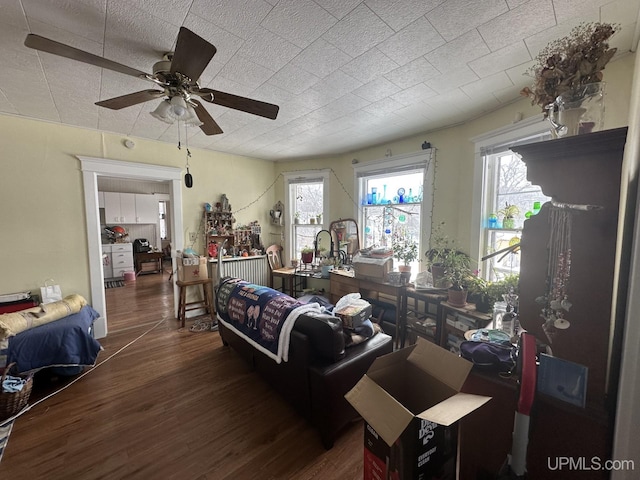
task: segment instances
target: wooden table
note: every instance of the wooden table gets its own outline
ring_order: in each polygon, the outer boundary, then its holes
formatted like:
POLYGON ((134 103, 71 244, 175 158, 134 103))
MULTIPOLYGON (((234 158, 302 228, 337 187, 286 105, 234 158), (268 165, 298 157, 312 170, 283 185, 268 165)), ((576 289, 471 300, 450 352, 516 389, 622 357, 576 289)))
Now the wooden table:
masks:
POLYGON ((164 254, 161 252, 144 252, 134 254, 134 261, 136 274, 138 275, 142 273, 158 273, 162 272, 162 261, 164 254))

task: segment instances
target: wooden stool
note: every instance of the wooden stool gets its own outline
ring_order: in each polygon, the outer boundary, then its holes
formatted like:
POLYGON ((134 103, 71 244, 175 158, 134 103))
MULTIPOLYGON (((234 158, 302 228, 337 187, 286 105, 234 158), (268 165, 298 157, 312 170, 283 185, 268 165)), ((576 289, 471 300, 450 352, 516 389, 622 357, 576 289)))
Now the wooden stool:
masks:
POLYGON ((208 278, 206 279, 183 281, 176 281, 179 290, 178 321, 181 321, 181 326, 185 327, 186 312, 204 307, 211 317, 211 321, 215 322, 215 318, 214 316, 215 310, 213 304, 211 287, 213 280, 208 278), (186 298, 187 288, 191 286, 198 286, 202 285, 203 295, 203 300, 186 303, 186 298))

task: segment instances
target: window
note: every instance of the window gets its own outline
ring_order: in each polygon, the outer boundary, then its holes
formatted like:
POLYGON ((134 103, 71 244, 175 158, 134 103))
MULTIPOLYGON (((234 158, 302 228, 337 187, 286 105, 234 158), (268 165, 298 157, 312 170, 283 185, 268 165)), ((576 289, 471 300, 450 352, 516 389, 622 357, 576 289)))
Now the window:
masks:
POLYGON ((483 277, 490 280, 502 279, 505 275, 520 273, 520 254, 506 251, 483 261, 481 259, 489 254, 500 251, 519 243, 524 220, 529 216, 537 213, 537 208, 550 199, 543 195, 539 187, 531 184, 526 177, 526 164, 509 149, 514 145, 550 140, 549 129, 545 122, 541 122, 539 117, 535 116, 511 126, 472 140, 476 143, 476 163, 474 187, 474 200, 472 223, 474 230, 472 243, 477 249, 478 267, 483 277), (503 224, 505 205, 515 205, 518 211, 514 225, 503 224))
POLYGON ((166 240, 168 232, 168 223, 167 218, 168 214, 167 203, 166 201, 158 201, 159 211, 159 218, 160 232, 160 236, 162 240, 166 240))
MULTIPOLYGON (((358 196, 361 204, 358 221, 361 228, 362 248, 383 246, 392 247, 394 241, 415 242, 418 246, 418 252, 422 252, 421 243, 422 225, 430 225, 431 206, 432 198, 431 191, 433 179, 433 167, 429 168, 436 154, 432 149, 399 157, 390 157, 379 161, 355 166, 358 196)), ((417 260, 411 264, 413 272, 419 271, 417 260)))
MULTIPOLYGON (((539 211, 541 205, 550 199, 542 194, 540 187, 532 185, 526 178, 526 165, 518 156, 510 151, 501 153, 488 155, 486 161, 487 197, 485 215, 486 223, 483 227, 483 240, 485 255, 494 252, 500 251, 520 242, 520 235, 524 220, 539 211), (507 205, 515 205, 517 213, 514 226, 503 224, 504 210, 507 205)), ((485 277, 491 280, 502 279, 505 275, 519 273, 520 265, 520 254, 505 253, 497 255, 486 260, 484 267, 485 277)))
POLYGON ((327 195, 329 172, 320 172, 296 173, 295 177, 291 175, 285 175, 288 193, 285 208, 289 219, 288 226, 288 233, 289 239, 287 252, 290 259, 300 259, 303 248, 313 248, 316 234, 324 228, 324 222, 326 218, 325 212, 328 212, 328 193, 327 195))

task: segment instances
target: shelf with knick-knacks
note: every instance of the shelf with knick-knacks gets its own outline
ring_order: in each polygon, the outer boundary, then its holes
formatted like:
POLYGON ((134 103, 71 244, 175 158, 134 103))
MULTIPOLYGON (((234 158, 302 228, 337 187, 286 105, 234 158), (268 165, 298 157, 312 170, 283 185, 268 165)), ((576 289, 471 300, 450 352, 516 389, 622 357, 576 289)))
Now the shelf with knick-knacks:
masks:
POLYGON ((214 205, 205 204, 204 218, 205 246, 205 256, 214 257, 217 255, 217 250, 221 247, 226 239, 226 248, 234 247, 235 240, 233 224, 235 223, 235 219, 231 210, 231 207, 225 194, 223 194, 219 202, 214 205))

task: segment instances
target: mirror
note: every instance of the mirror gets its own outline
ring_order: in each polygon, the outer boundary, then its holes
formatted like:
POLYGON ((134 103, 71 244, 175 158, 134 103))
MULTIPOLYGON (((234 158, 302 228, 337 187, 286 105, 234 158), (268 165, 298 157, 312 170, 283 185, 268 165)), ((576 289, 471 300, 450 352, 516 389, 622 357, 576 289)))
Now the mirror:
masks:
POLYGON ((329 230, 324 229, 319 231, 316 235, 314 243, 315 253, 315 258, 328 257, 332 256, 332 252, 334 248, 331 234, 329 230))
POLYGON ((360 250, 360 244, 357 221, 353 219, 341 219, 331 223, 329 229, 331 233, 331 239, 333 243, 333 256, 340 258, 343 264, 351 264, 353 256, 356 252, 360 250))

